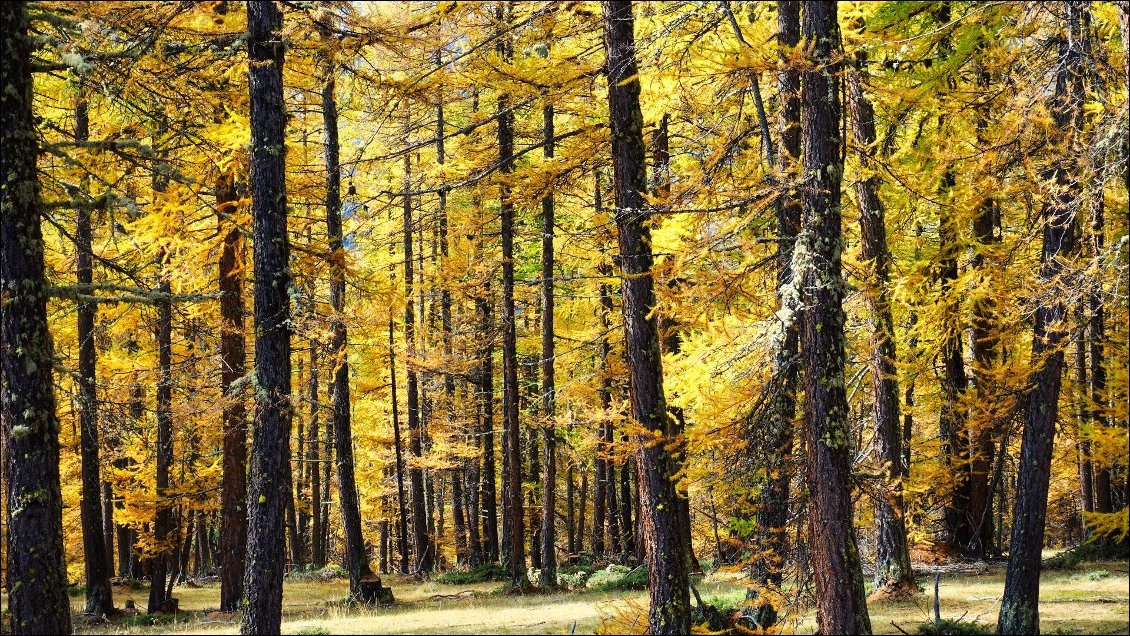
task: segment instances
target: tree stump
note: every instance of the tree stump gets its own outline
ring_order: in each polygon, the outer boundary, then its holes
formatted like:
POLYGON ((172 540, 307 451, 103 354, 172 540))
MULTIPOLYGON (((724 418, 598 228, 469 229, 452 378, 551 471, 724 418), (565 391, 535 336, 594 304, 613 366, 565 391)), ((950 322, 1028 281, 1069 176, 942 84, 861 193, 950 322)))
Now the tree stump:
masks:
POLYGON ((374 573, 369 573, 361 578, 359 582, 360 599, 368 604, 378 604, 382 606, 388 606, 394 604, 394 597, 391 588, 383 586, 380 576, 374 573))

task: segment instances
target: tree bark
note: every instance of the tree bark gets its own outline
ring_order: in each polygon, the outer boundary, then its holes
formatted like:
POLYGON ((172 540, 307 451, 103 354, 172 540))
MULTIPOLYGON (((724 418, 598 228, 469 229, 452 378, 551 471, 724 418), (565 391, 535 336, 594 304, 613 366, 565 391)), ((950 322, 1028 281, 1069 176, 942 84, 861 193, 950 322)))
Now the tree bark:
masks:
MULTIPOLYGON (((172 292, 167 271, 167 254, 163 248, 158 258, 161 269, 161 277, 156 289, 160 293, 165 295, 157 304, 158 315, 156 329, 156 337, 158 344, 159 377, 156 390, 157 441, 155 475, 155 515, 153 524, 155 553, 151 558, 150 585, 147 613, 174 611, 174 607, 164 585, 171 566, 175 566, 175 541, 170 542, 169 533, 175 531, 169 502, 166 498, 169 487, 169 470, 173 463, 172 398, 172 321, 171 302, 167 296, 172 292)), ((154 192, 163 192, 167 184, 162 178, 154 177, 154 192)))
MULTIPOLYGON (((104 530, 99 453, 98 399, 96 385, 96 366, 97 356, 94 331, 97 309, 96 302, 81 302, 77 308, 77 337, 79 345, 78 375, 81 463, 82 493, 80 506, 81 510, 85 579, 85 613, 104 616, 113 612, 113 599, 109 579, 111 569, 110 550, 104 530)), ((76 260, 76 278, 79 286, 89 287, 93 283, 92 250, 91 199, 86 188, 88 179, 83 177, 82 198, 77 201, 75 234, 76 260)), ((80 142, 89 140, 88 106, 80 80, 80 95, 76 106, 74 138, 80 142)))
MULTIPOLYGON (((503 407, 504 450, 508 465, 504 467, 504 514, 509 520, 509 560, 510 582, 513 587, 523 589, 529 586, 526 570, 524 513, 522 497, 521 462, 518 400, 519 396, 514 293, 514 209, 509 187, 504 181, 500 186, 500 200, 503 292, 502 299, 503 407)), ((509 96, 501 93, 498 98, 498 138, 500 162, 500 172, 504 178, 513 171, 513 115, 509 107, 509 96)), ((512 53, 510 44, 505 37, 499 39, 498 50, 504 63, 509 63, 512 53)), ((503 10, 500 5, 498 18, 503 19, 503 10)))
POLYGON ((0 129, 4 150, 0 154, 0 171, 5 181, 0 193, 0 289, 5 297, 0 309, 0 352, 0 405, 6 499, 8 604, 11 615, 6 624, 13 634, 70 634, 72 628, 63 543, 59 432, 53 389, 53 356, 46 311, 48 284, 45 276, 40 194, 37 171, 38 144, 33 115, 31 44, 25 2, 13 2, 0 5, 0 29, 4 58, 0 73, 0 129))
POLYGON ((255 419, 250 466, 248 548, 245 572, 246 601, 241 629, 242 634, 280 634, 285 541, 285 508, 288 495, 287 464, 290 457, 291 409, 290 306, 288 291, 290 285, 285 176, 285 107, 282 82, 284 52, 281 15, 275 2, 256 0, 248 4, 248 49, 250 72, 251 174, 252 213, 254 224, 255 419))
POLYGON ((861 565, 855 539, 851 492, 851 436, 844 379, 845 347, 843 300, 844 291, 840 255, 842 237, 840 200, 843 166, 841 158, 839 74, 842 68, 837 9, 835 2, 807 2, 802 20, 802 35, 811 45, 812 68, 802 73, 802 155, 805 179, 803 199, 804 229, 795 248, 804 254, 797 274, 802 277, 804 311, 802 345, 805 366, 804 409, 807 426, 807 485, 810 492, 809 518, 816 589, 818 625, 822 634, 870 634, 871 627, 866 605, 861 565))
POLYGON ((690 622, 686 553, 679 534, 675 485, 671 482, 673 459, 663 443, 668 417, 664 394, 659 335, 656 316, 651 241, 644 198, 647 185, 639 79, 635 56, 634 22, 631 1, 605 0, 602 4, 614 177, 616 200, 615 218, 618 228, 626 357, 629 369, 632 417, 643 429, 637 440, 642 531, 648 567, 650 603, 648 627, 649 634, 689 634, 690 622))
MULTIPOLYGON (((555 203, 552 189, 542 200, 542 223, 541 294, 542 298, 541 343, 541 390, 543 426, 542 496, 541 523, 541 552, 542 568, 538 585, 544 588, 556 587, 557 568, 555 523, 556 501, 556 446, 555 419, 556 413, 554 359, 555 355, 554 330, 554 247, 555 203)), ((552 104, 546 103, 543 108, 543 126, 544 158, 551 159, 554 155, 554 110, 552 104)))
POLYGON ((326 564, 326 557, 319 539, 323 532, 322 520, 320 436, 319 369, 318 342, 311 338, 309 361, 311 375, 309 388, 310 412, 307 453, 306 457, 310 482, 310 492, 311 496, 310 517, 311 527, 310 532, 311 566, 314 570, 324 568, 326 564))
MULTIPOLYGON (((788 507, 796 407, 796 386, 798 381, 800 308, 794 297, 786 292, 794 283, 792 264, 794 246, 801 222, 801 204, 797 187, 785 187, 776 208, 776 221, 778 238, 777 265, 777 295, 780 306, 787 316, 782 325, 784 334, 774 360, 775 389, 770 408, 769 431, 750 440, 752 448, 758 450, 765 477, 756 506, 758 521, 755 531, 755 553, 750 568, 751 587, 747 595, 751 605, 745 616, 756 626, 767 629, 777 622, 777 609, 772 602, 782 585, 782 569, 788 548, 788 507)), ((781 151, 778 156, 779 173, 786 179, 792 179, 801 154, 800 93, 800 72, 788 62, 787 52, 800 43, 800 1, 782 0, 778 5, 778 40, 781 50, 779 54, 778 91, 780 102, 778 121, 781 151)))
MULTIPOLYGON (((422 469, 419 464, 423 453, 423 433, 420 415, 420 398, 417 372, 409 366, 407 370, 407 402, 410 460, 408 468, 410 485, 413 536, 416 553, 415 568, 417 572, 430 573, 435 569, 435 548, 427 524, 427 503, 422 469)), ((403 234, 405 284, 405 340, 411 358, 415 350, 415 309, 414 288, 415 282, 413 248, 413 226, 411 192, 411 172, 410 155, 405 155, 403 234)))
MULTIPOLYGON (((1104 364, 1105 330, 1105 311, 1101 283, 1097 283, 1090 291, 1088 302, 1091 314, 1087 327, 1089 344, 1090 364, 1090 397, 1093 410, 1090 414, 1090 418, 1096 430, 1104 430, 1108 424, 1106 407, 1108 403, 1106 387, 1106 368, 1104 364)), ((1094 481, 1094 512, 1109 513, 1114 511, 1111 489, 1111 478, 1109 466, 1092 464, 1094 481)), ((1089 238, 1092 244, 1092 253, 1097 258, 1104 248, 1104 213, 1101 192, 1093 207, 1092 225, 1089 238)))
POLYGON ((865 275, 865 294, 872 314, 870 363, 875 405, 875 434, 877 459, 882 471, 876 504, 877 541, 874 589, 903 593, 917 590, 911 566, 905 520, 903 514, 903 481, 907 478, 902 466, 902 438, 894 331, 890 300, 889 268, 891 259, 887 244, 884 207, 879 195, 880 179, 872 172, 871 150, 876 144, 875 112, 864 91, 863 58, 859 69, 849 71, 847 82, 850 93, 852 123, 862 175, 856 187, 860 216, 861 260, 870 266, 865 275))
POLYGON ((393 320, 390 313, 389 324, 390 386, 391 395, 394 442, 398 513, 397 524, 398 550, 400 554, 400 573, 406 575, 410 572, 410 563, 408 531, 407 522, 408 518, 404 482, 404 472, 403 445, 401 437, 397 391, 394 345, 394 327, 393 320))
POLYGON ((343 243, 340 189, 340 171, 337 110, 334 93, 335 87, 334 68, 332 64, 327 64, 322 94, 325 157, 327 181, 325 198, 326 222, 331 259, 330 294, 334 315, 331 348, 333 359, 331 392, 333 397, 333 416, 339 496, 339 506, 345 543, 345 563, 350 579, 350 597, 372 604, 379 600, 376 595, 381 589, 379 576, 373 586, 374 574, 371 569, 365 547, 356 481, 351 422, 347 328, 344 317, 345 299, 345 252, 343 243))
POLYGON ((239 610, 243 595, 243 577, 246 557, 247 525, 247 422, 242 379, 246 373, 245 364, 244 305, 243 300, 245 250, 244 238, 232 217, 237 208, 238 200, 233 177, 229 174, 222 174, 217 181, 215 191, 218 214, 218 231, 224 237, 219 262, 219 278, 221 326, 220 359, 223 406, 222 420, 223 436, 223 453, 220 536, 222 545, 220 610, 227 612, 239 610))
MULTIPOLYGON (((1039 634, 1039 582, 1056 418, 1064 356, 1063 346, 1067 329, 1063 295, 1050 286, 1037 308, 1032 351, 1034 371, 1030 391, 1027 396, 1009 558, 997 629, 998 634, 1039 634)), ((1083 33, 1081 13, 1087 11, 1083 2, 1067 2, 1067 33, 1061 38, 1052 113, 1058 148, 1047 176, 1056 185, 1043 207, 1043 242, 1040 277, 1045 284, 1054 284, 1063 269, 1063 258, 1072 253, 1075 246, 1074 217, 1080 190, 1075 167, 1070 159, 1081 146, 1082 105, 1084 94, 1080 41, 1083 33)))

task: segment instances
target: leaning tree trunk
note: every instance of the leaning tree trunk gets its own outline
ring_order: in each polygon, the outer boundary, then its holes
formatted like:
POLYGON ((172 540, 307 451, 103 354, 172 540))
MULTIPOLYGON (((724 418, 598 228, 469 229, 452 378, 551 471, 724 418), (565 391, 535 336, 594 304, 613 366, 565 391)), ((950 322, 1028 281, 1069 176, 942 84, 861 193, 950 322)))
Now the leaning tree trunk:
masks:
MULTIPOLYGON (((775 390, 770 404, 769 429, 764 435, 751 440, 751 448, 761 449, 765 477, 756 506, 758 521, 755 531, 755 555, 750 566, 751 587, 747 595, 751 605, 746 615, 754 625, 766 629, 777 623, 777 609, 772 602, 783 582, 782 568, 787 550, 788 503, 791 477, 790 461, 793 450, 799 355, 799 309, 795 295, 788 295, 785 290, 793 288, 792 250, 800 227, 801 211, 799 193, 795 187, 784 187, 776 209, 778 239, 777 264, 777 295, 781 308, 789 317, 782 326, 784 335, 774 360, 775 390)), ((784 0, 778 3, 778 42, 782 48, 779 56, 778 91, 781 103, 778 119, 781 151, 777 157, 779 172, 785 179, 791 179, 801 152, 800 103, 800 72, 788 63, 788 50, 797 46, 800 40, 800 1, 784 0)))
MULTIPOLYGON (((113 599, 109 579, 111 567, 109 547, 104 532, 99 453, 98 403, 96 385, 96 354, 94 330, 97 308, 95 302, 80 302, 77 308, 77 335, 79 346, 78 376, 81 431, 81 471, 82 481, 81 512, 85 577, 85 613, 105 616, 113 611, 113 599)), ((91 206, 89 194, 84 186, 81 199, 77 200, 75 233, 77 282, 85 294, 93 294, 92 245, 91 206)), ((75 141, 87 141, 89 137, 88 101, 80 94, 75 114, 75 141)))
POLYGON ((39 187, 36 163, 38 152, 33 109, 29 23, 24 2, 13 2, 0 5, 0 36, 5 60, 0 68, 0 128, 4 149, 0 156, 0 171, 5 181, 0 193, 0 285, 4 300, 0 308, 0 352, 0 406, 2 410, 3 474, 6 494, 5 511, 8 541, 6 567, 9 616, 3 625, 14 634, 70 634, 72 629, 63 541, 58 429, 53 388, 53 354, 46 313, 48 285, 45 275, 39 187))
POLYGON ((675 486, 671 479, 673 458, 661 440, 668 427, 657 320, 650 230, 644 195, 647 186, 639 78, 635 57, 634 23, 631 1, 607 0, 602 3, 615 190, 615 219, 618 226, 626 358, 629 370, 632 417, 643 429, 638 440, 638 470, 641 505, 640 523, 648 568, 650 604, 648 630, 652 634, 689 634, 690 620, 686 558, 679 531, 675 486))
POLYGON ((841 157, 839 75, 842 67, 836 3, 814 2, 806 4, 801 26, 805 41, 812 42, 811 69, 802 73, 802 159, 806 181, 803 197, 804 230, 798 240, 799 275, 803 279, 802 297, 804 309, 802 346, 805 368, 804 407, 807 430, 807 485, 810 492, 809 515, 813 570, 815 574, 818 623, 821 634, 863 634, 871 631, 853 523, 851 482, 851 433, 844 379, 845 347, 843 300, 844 290, 840 259, 841 229, 841 183, 843 168, 841 157))
POLYGON ((1063 157, 1077 156, 1083 142, 1080 138, 1084 89, 1080 40, 1083 35, 1081 13, 1087 10, 1082 2, 1067 2, 1066 38, 1061 40, 1052 113, 1056 145, 1055 156, 1047 177, 1055 185, 1043 211, 1043 242, 1040 278, 1048 286, 1037 309, 1032 350, 1034 371, 1026 406, 1009 557, 997 629, 998 634, 1039 634, 1038 610, 1041 562, 1057 410, 1064 359, 1063 345, 1067 335, 1067 316, 1062 294, 1054 286, 1063 270, 1063 259, 1073 252, 1075 243, 1074 218, 1081 190, 1072 163, 1063 157))
POLYGON ((232 217, 237 208, 238 199, 231 174, 224 174, 217 181, 215 194, 218 214, 218 227, 223 240, 219 262, 219 278, 221 327, 220 358, 223 404, 222 422, 223 434, 223 453, 220 538, 222 544, 220 610, 227 612, 238 610, 243 599, 243 578, 246 554, 247 522, 246 494, 247 490, 247 426, 244 393, 237 383, 245 374, 244 304, 243 299, 245 249, 243 236, 232 217))
POLYGON ((280 32, 282 21, 278 6, 272 1, 253 1, 248 4, 248 50, 250 71, 251 189, 254 230, 255 420, 250 467, 248 549, 245 571, 246 601, 241 629, 242 634, 280 634, 285 541, 285 506, 289 495, 287 473, 292 414, 290 399, 291 389, 289 273, 289 240, 287 230, 285 171, 285 107, 282 83, 284 49, 280 32))
POLYGON ((889 266, 891 259, 887 244, 884 207, 879 196, 880 180, 875 174, 868 174, 872 169, 871 149, 875 147, 876 137, 874 109, 864 92, 862 70, 851 70, 848 75, 852 122, 861 170, 864 174, 856 186, 860 215, 861 260, 871 266, 864 281, 865 295, 870 306, 872 326, 870 363, 875 404, 875 427, 876 455, 883 474, 878 486, 876 509, 877 538, 874 590, 899 594, 915 594, 918 588, 912 571, 903 508, 903 483, 907 477, 902 467, 902 438, 894 331, 890 300, 889 266))

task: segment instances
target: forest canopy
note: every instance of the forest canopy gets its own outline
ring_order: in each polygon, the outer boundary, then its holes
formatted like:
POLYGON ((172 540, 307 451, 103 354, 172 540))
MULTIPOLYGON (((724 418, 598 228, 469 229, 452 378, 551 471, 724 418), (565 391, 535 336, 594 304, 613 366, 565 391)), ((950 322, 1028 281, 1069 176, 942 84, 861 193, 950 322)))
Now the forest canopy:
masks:
POLYGON ((587 2, 219 2, 2 2, 1 153, 3 556, 4 633, 69 633, 76 628, 67 586, 81 584, 82 614, 120 617, 117 583, 148 580, 147 614, 179 612, 174 587, 201 580, 219 584, 218 610, 241 613, 243 633, 280 633, 284 582, 339 566, 353 603, 396 604, 397 581, 496 576, 513 592, 578 589, 603 570, 647 587, 648 604, 604 622, 605 631, 773 630, 812 614, 821 633, 871 633, 867 599, 917 597, 921 563, 998 563, 1004 574, 997 633, 1038 633, 1042 551, 1090 552, 1127 562, 1130 393, 1128 2, 587 2), (727 616, 699 598, 695 575, 728 571, 743 598, 727 616))

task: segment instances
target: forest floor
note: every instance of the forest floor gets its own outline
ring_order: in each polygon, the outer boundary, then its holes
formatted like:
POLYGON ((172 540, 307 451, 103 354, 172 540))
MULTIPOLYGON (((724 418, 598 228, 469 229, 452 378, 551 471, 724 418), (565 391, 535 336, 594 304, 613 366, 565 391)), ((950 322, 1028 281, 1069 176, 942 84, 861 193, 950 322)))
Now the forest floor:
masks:
MULTIPOLYGON (((347 580, 287 582, 284 591, 283 634, 376 633, 416 634, 513 633, 595 633, 602 619, 618 614, 618 627, 632 611, 646 608, 647 593, 578 591, 519 596, 502 594, 503 584, 496 582, 453 585, 414 581, 393 575, 384 580, 395 592, 397 604, 387 608, 349 608, 340 603, 347 593, 347 580)), ((1040 613, 1043 634, 1129 634, 1130 584, 1126 562, 1085 563, 1071 569, 1045 571, 1042 578, 1040 613)), ((111 622, 94 623, 80 615, 83 597, 72 598, 76 616, 76 634, 238 634, 240 614, 217 613, 219 585, 211 582, 200 587, 175 587, 182 613, 154 620, 144 614, 120 617, 111 622)), ((989 627, 995 622, 1003 586, 1003 562, 971 572, 944 573, 940 583, 941 616, 989 627)), ((876 602, 869 609, 875 634, 917 633, 918 626, 933 619, 933 575, 918 579, 924 591, 916 600, 876 602)), ((745 591, 738 574, 721 572, 706 576, 696 586, 704 601, 720 606, 738 606, 745 591)), ((147 597, 146 588, 115 587, 115 602, 120 608, 128 598, 143 607, 147 597)), ((812 608, 806 608, 786 626, 786 630, 810 634, 815 628, 812 608)), ((645 616, 633 631, 640 633, 645 616)))

